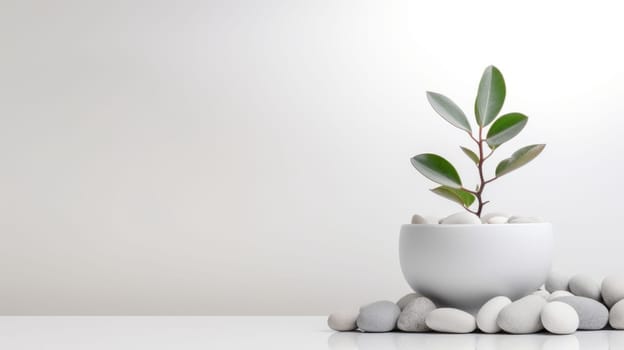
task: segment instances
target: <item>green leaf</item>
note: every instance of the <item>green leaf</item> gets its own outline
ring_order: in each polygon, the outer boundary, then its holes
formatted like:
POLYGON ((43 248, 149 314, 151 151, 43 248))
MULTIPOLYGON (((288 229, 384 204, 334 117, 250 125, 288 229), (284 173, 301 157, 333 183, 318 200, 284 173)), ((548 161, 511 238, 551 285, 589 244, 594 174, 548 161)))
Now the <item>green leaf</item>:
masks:
POLYGON ((471 127, 463 111, 451 100, 447 97, 441 94, 433 92, 427 92, 427 99, 435 111, 447 121, 454 126, 471 133, 471 127))
POLYGON ((411 158, 411 164, 423 175, 429 179, 439 184, 454 188, 460 188, 462 184, 460 177, 453 165, 442 157, 434 154, 426 153, 428 154, 423 154, 417 155, 411 158))
POLYGON ((537 144, 523 147, 512 154, 512 156, 501 161, 497 166, 495 173, 496 176, 499 177, 519 168, 526 164, 538 156, 542 152, 546 145, 544 144, 537 144))
POLYGON ((479 156, 477 156, 477 154, 471 150, 465 147, 461 146, 460 145, 461 150, 476 164, 478 165, 479 163, 479 156))
POLYGON ((451 188, 446 186, 441 186, 430 190, 433 192, 441 196, 457 203, 465 207, 469 207, 476 199, 474 195, 464 190, 460 189, 451 188))
POLYGON ((490 66, 485 69, 479 85, 478 92, 475 104, 475 114, 478 125, 484 127, 490 124, 496 117, 500 111, 503 105, 506 93, 506 89, 504 79, 500 71, 495 66, 490 66))
POLYGON ((525 126, 528 120, 528 117, 520 113, 509 113, 500 117, 493 123, 488 132, 486 141, 491 148, 497 147, 503 143, 508 141, 520 133, 525 126))

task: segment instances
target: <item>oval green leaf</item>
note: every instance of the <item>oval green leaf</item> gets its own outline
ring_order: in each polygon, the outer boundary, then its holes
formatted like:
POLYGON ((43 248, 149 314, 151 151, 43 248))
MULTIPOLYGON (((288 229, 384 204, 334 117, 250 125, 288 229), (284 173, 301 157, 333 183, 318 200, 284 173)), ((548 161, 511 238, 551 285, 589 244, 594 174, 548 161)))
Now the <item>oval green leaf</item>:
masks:
POLYGON ((509 113, 500 117, 493 123, 488 132, 486 141, 491 148, 495 148, 508 141, 520 133, 527 123, 528 117, 520 113, 509 113))
POLYGON ((475 106, 475 114, 478 125, 483 127, 489 125, 496 117, 500 111, 503 105, 506 93, 506 86, 501 72, 495 66, 488 66, 483 73, 479 86, 475 106))
POLYGON ((471 150, 465 147, 461 146, 460 145, 461 150, 477 165, 479 164, 479 156, 477 156, 477 154, 471 150))
POLYGON ((417 155, 411 158, 411 164, 423 175, 429 179, 439 184, 454 188, 460 188, 462 183, 458 173, 451 163, 442 157, 434 154, 426 153, 428 154, 423 154, 417 155))
POLYGON ((495 173, 496 176, 499 177, 519 168, 526 164, 538 156, 542 152, 545 147, 545 144, 537 144, 523 147, 512 154, 512 156, 508 158, 501 161, 497 166, 495 173))
POLYGON ((430 190, 433 192, 441 196, 457 203, 465 207, 469 207, 476 199, 474 195, 464 190, 460 189, 452 188, 445 186, 441 186, 430 190))
POLYGON ((448 122, 454 126, 471 133, 471 127, 463 111, 451 100, 447 97, 441 94, 433 92, 426 92, 427 98, 434 110, 448 122))

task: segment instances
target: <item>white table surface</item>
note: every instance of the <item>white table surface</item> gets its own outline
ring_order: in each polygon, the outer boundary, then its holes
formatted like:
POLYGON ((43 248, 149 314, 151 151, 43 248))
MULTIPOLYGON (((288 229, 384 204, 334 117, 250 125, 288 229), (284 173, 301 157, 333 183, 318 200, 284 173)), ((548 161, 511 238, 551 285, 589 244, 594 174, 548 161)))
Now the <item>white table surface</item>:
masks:
POLYGON ((355 332, 337 333, 327 329, 325 317, 312 316, 290 317, 147 317, 18 317, 6 316, 0 318, 0 349, 20 350, 25 349, 152 349, 200 349, 204 350, 231 349, 319 349, 342 350, 367 349, 373 350, 394 349, 410 350, 457 349, 477 349, 482 350, 505 349, 532 350, 536 349, 553 350, 572 350, 581 349, 604 350, 624 350, 624 331, 608 331, 578 332, 572 335, 556 336, 543 333, 532 335, 502 335, 471 334, 461 335, 427 333, 423 334, 397 333, 369 334, 355 332))

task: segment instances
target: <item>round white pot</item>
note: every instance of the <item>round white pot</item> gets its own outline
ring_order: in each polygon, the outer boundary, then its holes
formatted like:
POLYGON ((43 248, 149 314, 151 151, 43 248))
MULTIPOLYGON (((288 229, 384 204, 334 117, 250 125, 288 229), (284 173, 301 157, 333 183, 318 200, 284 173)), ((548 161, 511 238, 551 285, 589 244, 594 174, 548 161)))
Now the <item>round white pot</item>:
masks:
POLYGON ((494 296, 504 295, 514 300, 537 290, 545 281, 551 266, 554 239, 551 223, 530 223, 528 224, 505 224, 459 225, 443 224, 406 224, 401 227, 399 247, 401 268, 405 278, 414 291, 430 298, 439 306, 450 306, 473 312, 494 296))

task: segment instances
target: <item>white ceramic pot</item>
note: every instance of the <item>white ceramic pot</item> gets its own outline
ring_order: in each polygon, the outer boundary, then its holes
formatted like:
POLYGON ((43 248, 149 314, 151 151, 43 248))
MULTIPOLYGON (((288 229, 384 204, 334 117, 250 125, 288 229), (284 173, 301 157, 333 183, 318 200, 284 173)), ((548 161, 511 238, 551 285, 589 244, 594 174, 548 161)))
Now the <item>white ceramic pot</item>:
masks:
POLYGON ((551 223, 528 223, 526 224, 498 224, 464 225, 437 224, 403 225, 401 229, 399 246, 401 267, 408 284, 416 291, 430 298, 439 306, 448 306, 474 312, 491 297, 502 295, 507 296, 513 300, 529 294, 539 288, 545 281, 551 266, 554 239, 551 223))

